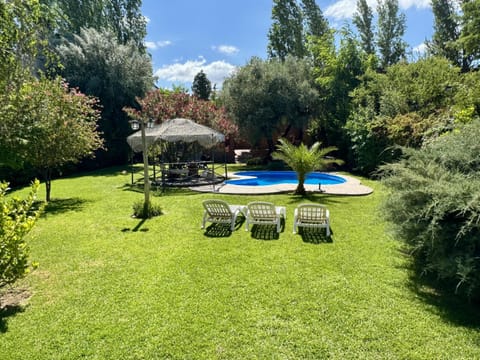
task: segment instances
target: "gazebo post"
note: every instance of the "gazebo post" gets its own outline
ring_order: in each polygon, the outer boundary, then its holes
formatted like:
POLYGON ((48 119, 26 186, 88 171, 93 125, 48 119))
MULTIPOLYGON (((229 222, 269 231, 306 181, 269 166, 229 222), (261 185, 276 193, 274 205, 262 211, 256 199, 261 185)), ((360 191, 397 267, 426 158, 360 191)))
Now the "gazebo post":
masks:
POLYGON ((214 193, 215 191, 215 168, 214 151, 214 145, 213 147, 214 141, 214 135, 212 132, 211 136, 212 142, 211 152, 212 166, 212 187, 214 193))
POLYGON ((225 143, 224 144, 224 167, 225 175, 225 179, 226 181, 228 176, 227 169, 227 153, 225 143))
POLYGON ((131 183, 133 186, 134 180, 134 153, 132 149, 131 149, 130 153, 131 163, 131 183))

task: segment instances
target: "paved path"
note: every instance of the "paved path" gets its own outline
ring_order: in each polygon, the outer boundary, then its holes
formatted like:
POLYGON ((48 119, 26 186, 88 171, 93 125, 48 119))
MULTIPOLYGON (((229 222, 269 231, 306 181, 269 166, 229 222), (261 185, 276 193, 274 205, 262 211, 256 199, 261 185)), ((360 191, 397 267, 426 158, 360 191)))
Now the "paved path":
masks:
MULTIPOLYGON (((204 192, 213 192, 225 194, 267 194, 287 192, 292 192, 296 189, 296 184, 285 184, 262 186, 244 186, 221 183, 221 184, 192 187, 190 189, 195 191, 204 192)), ((362 185, 358 179, 349 176, 332 173, 347 180, 345 183, 334 185, 321 185, 322 193, 334 195, 367 195, 373 192, 372 188, 362 185)), ((305 189, 309 192, 320 192, 317 185, 310 185, 306 184, 305 189)))

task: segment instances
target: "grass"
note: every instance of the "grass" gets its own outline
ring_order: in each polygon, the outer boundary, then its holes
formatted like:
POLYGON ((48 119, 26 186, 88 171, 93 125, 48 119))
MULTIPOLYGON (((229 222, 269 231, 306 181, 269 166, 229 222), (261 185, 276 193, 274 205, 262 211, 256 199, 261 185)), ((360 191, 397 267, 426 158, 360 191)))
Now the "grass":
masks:
POLYGON ((132 204, 144 195, 128 186, 130 175, 122 174, 121 167, 52 182, 52 203, 30 235, 32 258, 40 263, 39 269, 17 285, 21 288, 28 288, 32 295, 27 305, 9 309, 0 313, 0 359, 265 359, 480 359, 480 325, 478 310, 458 303, 454 299, 440 296, 425 286, 414 286, 409 276, 408 260, 401 251, 400 244, 389 236, 376 208, 384 192, 378 183, 365 180, 365 184, 376 189, 372 195, 364 197, 344 197, 312 194, 305 200, 324 203, 330 208, 333 236, 331 243, 317 234, 292 235, 293 208, 306 199, 287 194, 260 196, 242 196, 196 193, 186 190, 172 190, 154 196, 154 201, 160 203, 164 214, 146 221, 132 218, 132 204), (202 213, 201 201, 208 198, 221 198, 232 204, 262 199, 287 207, 287 219, 284 230, 277 239, 270 230, 254 229, 253 234, 244 232, 243 223, 231 234, 222 228, 210 226, 206 232, 200 229, 202 213))

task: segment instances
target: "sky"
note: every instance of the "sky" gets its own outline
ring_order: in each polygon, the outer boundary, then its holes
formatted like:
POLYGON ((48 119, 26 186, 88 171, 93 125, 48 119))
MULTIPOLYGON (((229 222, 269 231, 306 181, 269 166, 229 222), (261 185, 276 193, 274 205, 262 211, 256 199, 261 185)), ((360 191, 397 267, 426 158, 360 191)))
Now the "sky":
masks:
MULTIPOLYGON (((157 78, 157 85, 164 88, 170 88, 174 85, 183 86, 190 90, 195 75, 202 70, 210 81, 220 89, 224 79, 232 74, 237 67, 245 65, 253 56, 267 59, 268 32, 272 22, 271 17, 273 0, 143 0, 142 13, 147 19, 147 30, 146 45, 152 57, 154 73, 157 78)), ((430 39, 433 32, 433 17, 429 0, 399 0, 400 11, 406 14, 407 27, 404 39, 409 45, 409 52, 417 57, 424 51, 426 39, 430 39)), ((317 3, 332 27, 339 29, 346 24, 351 23, 351 19, 356 9, 356 0, 316 0, 317 3)), ((375 9, 377 0, 367 0, 370 6, 375 9)))

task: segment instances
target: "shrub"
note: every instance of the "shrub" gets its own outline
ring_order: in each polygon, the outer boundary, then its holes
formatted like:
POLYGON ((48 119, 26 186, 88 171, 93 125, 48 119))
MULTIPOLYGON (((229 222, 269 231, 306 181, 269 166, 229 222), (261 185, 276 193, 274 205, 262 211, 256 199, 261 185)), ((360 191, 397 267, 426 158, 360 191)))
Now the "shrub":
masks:
POLYGON ((161 207, 157 204, 155 204, 150 201, 149 204, 147 211, 145 211, 144 205, 144 201, 138 201, 133 204, 133 206, 134 216, 138 218, 145 219, 161 215, 162 213, 161 207))
POLYGON ((383 166, 384 176, 383 182, 390 192, 383 205, 383 212, 392 225, 398 237, 406 243, 410 250, 416 267, 421 274, 430 274, 457 292, 473 298, 480 298, 480 142, 480 121, 477 120, 459 130, 440 137, 420 150, 405 150, 405 156, 400 162, 383 166))
POLYGON ((246 165, 251 166, 257 166, 262 165, 266 162, 260 157, 253 157, 249 159, 248 159, 246 163, 246 165))
POLYGON ((28 274, 32 268, 36 268, 37 264, 29 262, 29 249, 24 239, 26 235, 33 227, 41 211, 41 208, 35 208, 35 200, 39 182, 35 181, 32 185, 31 193, 23 200, 16 197, 9 199, 5 198, 8 188, 8 183, 0 183, 0 288, 13 283, 28 274))

